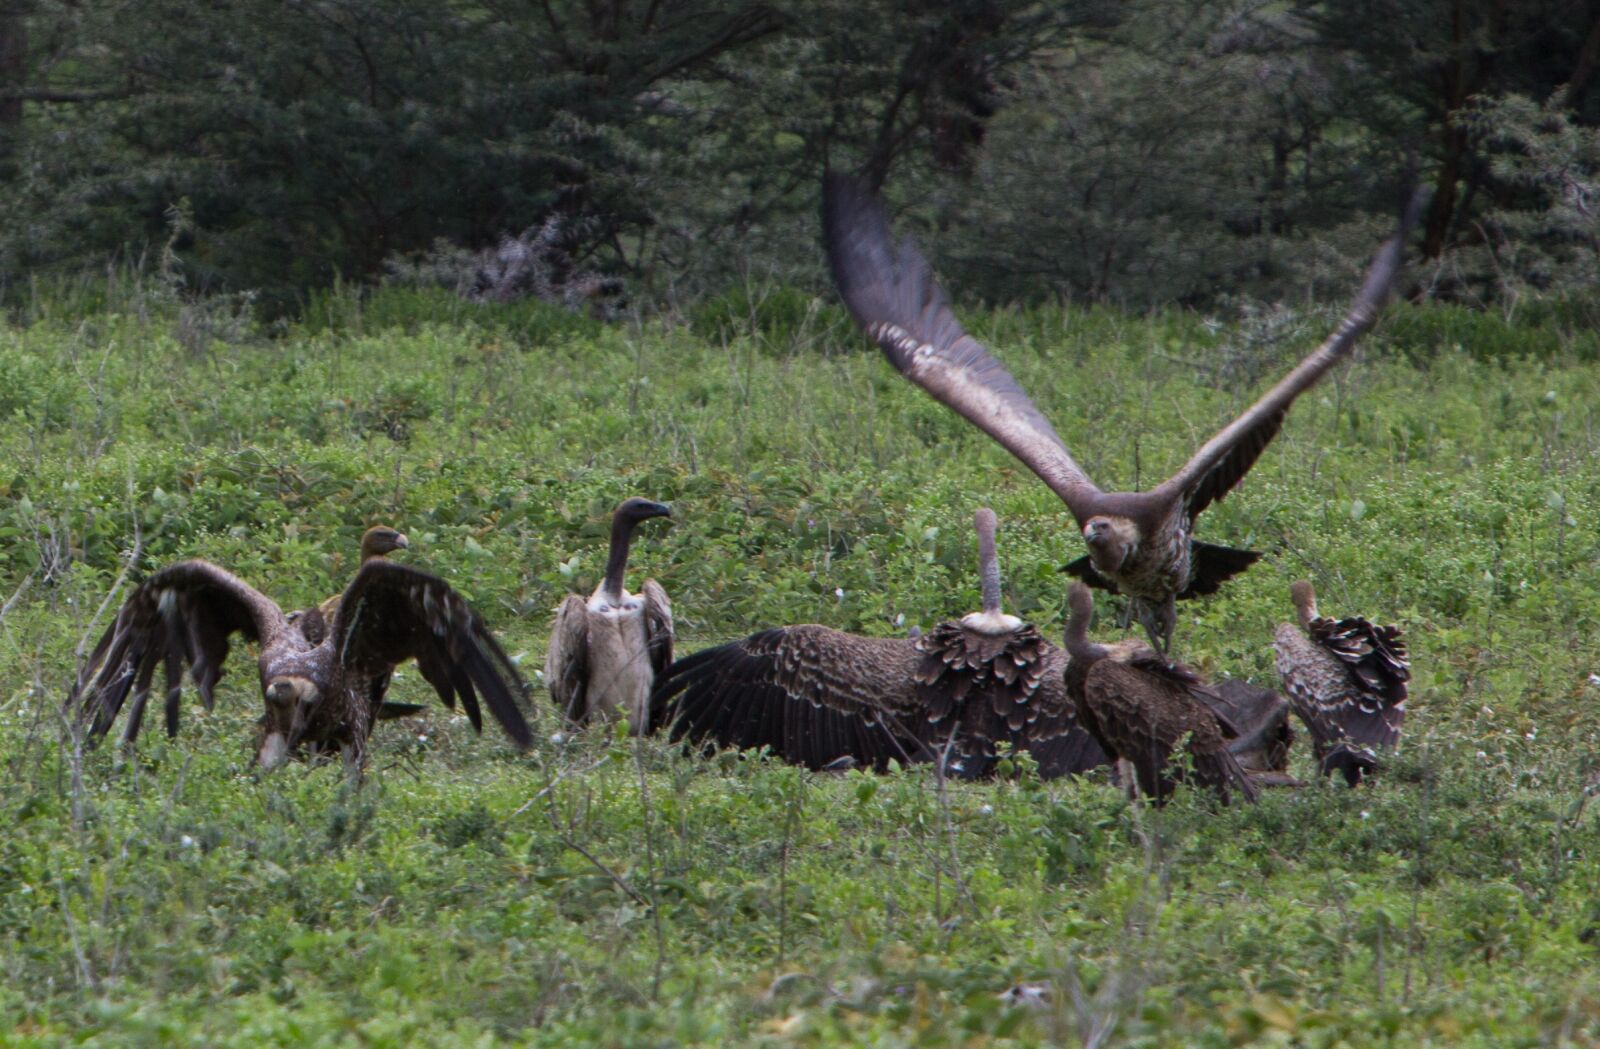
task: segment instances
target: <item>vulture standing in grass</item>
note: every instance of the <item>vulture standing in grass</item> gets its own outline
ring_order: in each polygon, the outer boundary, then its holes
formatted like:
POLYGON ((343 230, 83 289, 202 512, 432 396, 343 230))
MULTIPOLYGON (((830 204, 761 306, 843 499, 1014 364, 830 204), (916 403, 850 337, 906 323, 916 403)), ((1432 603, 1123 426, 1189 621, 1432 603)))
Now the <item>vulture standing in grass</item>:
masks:
POLYGON ((1330 337, 1261 398, 1204 444, 1174 476, 1145 492, 1103 492, 1074 461, 1056 432, 1003 365, 961 327, 922 256, 910 241, 894 242, 881 203, 857 180, 833 172, 826 176, 823 198, 824 237, 833 277, 853 317, 902 373, 1002 445, 1032 470, 1062 499, 1080 527, 1090 553, 1067 569, 1092 584, 1126 595, 1154 645, 1168 651, 1176 620, 1175 600, 1210 593, 1259 558, 1257 553, 1198 542, 1191 535, 1196 516, 1238 484, 1279 429, 1292 402, 1350 350, 1378 313, 1400 266, 1404 238, 1419 211, 1422 197, 1414 199, 1396 234, 1380 248, 1352 307, 1330 337))
POLYGON ((630 594, 623 585, 633 531, 644 520, 672 515, 669 505, 633 497, 622 502, 613 513, 609 554, 604 579, 587 601, 579 594, 570 594, 558 609, 553 623, 544 675, 552 698, 572 723, 585 724, 596 714, 610 719, 624 713, 632 733, 640 736, 648 731, 650 693, 655 680, 672 662, 674 636, 671 603, 664 589, 653 578, 644 581, 640 595, 630 594))
POLYGON ((1376 626, 1361 616, 1336 620, 1319 616, 1312 583, 1302 580, 1291 585, 1291 598, 1297 610, 1298 624, 1280 624, 1274 645, 1277 668, 1289 700, 1312 735, 1315 756, 1324 775, 1339 771, 1352 788, 1379 764, 1374 748, 1392 748, 1397 746, 1404 717, 1409 674, 1406 646, 1397 626, 1376 626))
POLYGON ((935 760, 948 753, 947 769, 965 777, 992 771, 998 741, 1032 753, 1043 775, 1078 773, 1107 762, 1101 748, 1077 726, 1074 709, 1064 690, 1065 654, 1047 642, 1034 627, 1001 611, 1001 583, 995 547, 996 516, 987 508, 977 512, 983 609, 915 638, 866 638, 815 624, 773 628, 681 659, 658 681, 652 703, 655 725, 670 725, 671 738, 737 748, 766 747, 782 759, 814 769, 849 766, 885 770, 890 763, 935 760))
POLYGON ((1089 642, 1086 632, 1094 604, 1089 587, 1076 581, 1069 588, 1070 616, 1066 632, 1066 650, 1070 657, 1065 684, 1076 706, 1079 720, 1108 753, 1133 765, 1139 790, 1160 803, 1170 795, 1176 782, 1188 780, 1215 791, 1226 805, 1237 791, 1248 801, 1256 801, 1257 790, 1227 744, 1239 735, 1235 727, 1213 709, 1211 691, 1189 667, 1171 662, 1141 642, 1126 641, 1110 646, 1089 642))
POLYGON ((276 768, 297 750, 324 754, 338 748, 352 777, 361 774, 368 738, 381 710, 381 687, 398 664, 415 657, 422 675, 452 709, 458 696, 475 730, 481 730, 480 695, 511 740, 521 748, 530 745, 531 733, 519 704, 527 690, 516 669, 478 617, 444 579, 376 557, 361 566, 342 596, 332 623, 310 634, 302 627, 322 619, 317 608, 292 620, 276 603, 223 568, 202 560, 182 562, 156 572, 134 590, 88 659, 73 694, 80 718, 90 719, 89 738, 104 736, 131 695, 122 741, 131 743, 138 734, 157 663, 165 666, 165 720, 169 737, 177 734, 183 669, 187 665, 208 711, 235 633, 259 646, 258 667, 265 708, 255 760, 266 769, 276 768))

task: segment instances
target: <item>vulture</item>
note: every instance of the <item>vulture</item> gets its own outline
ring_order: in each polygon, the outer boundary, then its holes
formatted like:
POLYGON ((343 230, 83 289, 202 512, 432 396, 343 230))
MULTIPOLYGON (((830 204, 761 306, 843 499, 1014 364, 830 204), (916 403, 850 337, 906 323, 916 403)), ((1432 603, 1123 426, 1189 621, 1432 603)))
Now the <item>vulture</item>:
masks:
MULTIPOLYGON (((409 541, 406 535, 391 527, 384 525, 375 525, 365 531, 361 539, 359 564, 363 565, 372 559, 384 557, 396 550, 409 549, 409 541)), ((325 623, 331 624, 335 618, 343 593, 328 597, 318 606, 325 623)))
POLYGON ((1352 788, 1378 765, 1375 749, 1397 746, 1405 711, 1409 673, 1406 645, 1397 626, 1376 626, 1360 616, 1336 620, 1319 616, 1312 583, 1303 580, 1291 584, 1291 599, 1297 611, 1298 624, 1282 624, 1277 628, 1274 645, 1276 666, 1289 701, 1312 735, 1315 757, 1324 776, 1339 771, 1352 788))
POLYGON ((1081 773, 1108 761, 1098 745, 1076 723, 1075 712, 1063 689, 1066 655, 1020 619, 1002 612, 994 513, 986 508, 977 512, 983 609, 914 638, 867 638, 812 624, 771 629, 679 659, 658 682, 652 699, 653 723, 670 726, 671 739, 724 747, 769 748, 776 757, 814 769, 858 767, 884 771, 892 760, 905 763, 943 759, 949 747, 947 769, 963 776, 987 775, 997 762, 996 742, 1005 741, 1032 754, 1044 776, 1081 773))
POLYGON ((1142 642, 1123 642, 1109 646, 1090 642, 1086 636, 1093 605, 1090 587, 1077 580, 1069 588, 1070 616, 1066 630, 1066 650, 1070 658, 1065 677, 1066 689, 1075 704, 1079 721, 1108 754, 1132 764, 1139 789, 1160 804, 1171 795, 1176 782, 1188 780, 1214 791, 1226 805, 1236 791, 1250 802, 1256 801, 1257 789, 1229 747, 1229 740, 1239 737, 1237 728, 1215 709, 1216 695, 1189 667, 1170 661, 1142 642), (1185 752, 1172 761, 1180 746, 1185 752))
POLYGON ((569 594, 557 610, 552 627, 544 676, 552 698, 571 723, 586 724, 597 712, 608 719, 625 713, 632 733, 640 736, 648 731, 650 694, 653 682, 672 662, 674 634, 671 603, 665 591, 653 578, 644 581, 640 595, 631 594, 622 586, 633 532, 642 521, 672 515, 669 505, 633 497, 619 504, 612 516, 609 554, 604 578, 587 601, 579 594, 569 594))
POLYGON ((1168 651, 1176 621, 1176 600, 1215 592, 1224 581, 1253 564, 1259 553, 1198 542, 1191 536, 1196 516, 1238 484, 1278 431, 1293 400, 1350 351, 1383 305, 1401 262, 1404 241, 1424 198, 1414 198, 1396 234, 1380 248, 1354 304, 1327 340, 1249 408, 1210 439, 1171 478, 1144 492, 1105 492, 1096 486, 1074 460, 1060 438, 1005 367, 961 327, 922 255, 910 241, 894 242, 881 203, 856 179, 829 172, 823 192, 824 238, 833 278, 852 316, 903 374, 1010 451, 1062 499, 1079 526, 1089 553, 1067 569, 1092 585, 1125 594, 1155 647, 1168 651))
POLYGON ((235 633, 259 646, 258 668, 265 705, 255 759, 265 769, 276 768, 295 752, 329 753, 338 748, 352 777, 360 776, 373 723, 382 713, 382 687, 398 664, 415 657, 422 675, 452 710, 458 696, 475 730, 481 731, 480 695, 509 738, 521 749, 531 745, 531 732, 517 701, 526 699, 527 687, 499 644, 458 593, 437 576, 378 557, 364 563, 341 596, 333 622, 325 625, 317 607, 292 618, 270 599, 218 565, 198 560, 180 562, 154 573, 133 591, 87 660, 71 697, 93 740, 105 735, 131 695, 122 741, 130 744, 138 735, 157 663, 165 665, 165 717, 168 736, 177 735, 183 670, 187 665, 208 711, 235 633))

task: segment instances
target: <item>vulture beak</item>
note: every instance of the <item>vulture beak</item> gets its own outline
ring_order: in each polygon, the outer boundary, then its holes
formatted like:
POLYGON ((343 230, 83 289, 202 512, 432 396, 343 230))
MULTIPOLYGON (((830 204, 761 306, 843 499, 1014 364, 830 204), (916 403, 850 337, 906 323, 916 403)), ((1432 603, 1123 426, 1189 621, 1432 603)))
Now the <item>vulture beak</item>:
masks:
POLYGON ((262 741, 257 760, 265 768, 269 770, 281 765, 300 742, 309 725, 311 717, 320 698, 320 690, 307 678, 286 675, 272 679, 263 691, 269 706, 267 722, 271 727, 262 741), (287 731, 282 728, 286 720, 288 724, 287 731))
POLYGON ((409 549, 409 541, 407 536, 403 533, 398 533, 395 539, 395 546, 399 549, 409 549))

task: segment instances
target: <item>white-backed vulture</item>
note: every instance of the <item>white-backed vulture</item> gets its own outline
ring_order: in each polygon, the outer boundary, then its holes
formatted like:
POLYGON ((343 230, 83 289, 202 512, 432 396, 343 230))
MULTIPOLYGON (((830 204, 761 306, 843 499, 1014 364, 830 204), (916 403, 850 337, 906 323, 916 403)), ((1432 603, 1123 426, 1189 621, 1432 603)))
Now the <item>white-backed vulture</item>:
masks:
POLYGON ((528 747, 532 735, 518 701, 528 693, 519 673, 482 622, 443 579, 378 557, 362 566, 342 595, 335 620, 309 635, 301 626, 322 620, 315 607, 293 620, 273 601, 218 565, 198 560, 178 563, 154 573, 132 592, 84 665, 71 699, 92 740, 104 736, 131 695, 122 741, 137 737, 157 664, 165 664, 165 717, 168 736, 177 735, 183 670, 187 665, 208 711, 234 634, 260 646, 258 670, 265 707, 255 758, 262 767, 273 769, 297 751, 342 752, 348 773, 359 775, 383 695, 377 683, 410 657, 448 707, 459 698, 475 729, 481 731, 480 693, 509 738, 519 747, 528 747))
POLYGON ((885 770, 891 762, 931 761, 950 750, 949 771, 967 777, 992 771, 1000 741, 1031 753, 1044 776, 1080 773, 1107 761, 1100 749, 1079 727, 1064 688, 1065 653, 1048 643, 1033 626, 1002 612, 994 514, 985 508, 977 513, 982 585, 982 611, 936 625, 928 634, 912 638, 864 637, 813 624, 775 628, 680 659, 658 681, 651 705, 655 725, 669 725, 672 738, 725 747, 768 748, 781 759, 815 769, 849 766, 885 770))
POLYGON ((1076 706, 1079 721, 1109 754, 1132 764, 1140 790, 1158 803, 1164 802, 1178 782, 1190 780, 1215 792, 1226 805, 1237 791, 1247 801, 1256 801, 1257 789, 1227 745, 1239 732, 1216 708, 1216 697, 1191 668, 1171 661, 1141 642, 1123 642, 1110 646, 1090 642, 1086 634, 1094 603, 1088 586, 1078 580, 1069 585, 1069 615, 1065 647, 1070 657, 1065 684, 1076 706), (1181 746, 1185 754, 1172 760, 1181 746))
POLYGON ((1267 393, 1210 439, 1169 479, 1145 492, 1106 492, 1097 487, 1076 463, 1053 428, 1002 364, 960 326, 922 255, 910 241, 894 242, 881 203, 856 179, 829 172, 823 192, 824 239, 834 280, 853 317, 904 375, 1001 444, 1040 477, 1061 498, 1078 523, 1090 554, 1067 568, 1089 583, 1127 595, 1154 645, 1168 651, 1176 619, 1175 600, 1210 593, 1256 560, 1258 553, 1201 543, 1191 537, 1196 516, 1238 484, 1277 432, 1293 400, 1350 351, 1383 305, 1401 263, 1404 239, 1421 207, 1421 195, 1414 199, 1396 233, 1377 253, 1355 302, 1331 336, 1267 393))
POLYGON ((1376 626, 1361 616, 1336 620, 1319 616, 1312 583, 1302 580, 1291 585, 1291 598, 1297 612, 1297 624, 1282 624, 1277 628, 1274 645, 1276 665, 1289 701, 1312 735, 1314 752, 1321 772, 1326 775, 1338 770, 1350 786, 1355 786, 1379 764, 1375 748, 1394 748, 1398 743, 1405 712, 1409 675, 1407 648, 1396 625, 1376 626))
POLYGON ((654 681, 672 662, 673 644, 672 607, 666 592, 654 579, 646 579, 638 595, 630 594, 623 585, 633 531, 644 520, 672 515, 669 505, 633 497, 622 502, 613 513, 608 558, 604 579, 588 599, 571 593, 558 608, 552 627, 544 676, 552 699, 572 723, 584 724, 597 714, 608 719, 626 715, 631 733, 638 735, 648 732, 650 692, 654 681))

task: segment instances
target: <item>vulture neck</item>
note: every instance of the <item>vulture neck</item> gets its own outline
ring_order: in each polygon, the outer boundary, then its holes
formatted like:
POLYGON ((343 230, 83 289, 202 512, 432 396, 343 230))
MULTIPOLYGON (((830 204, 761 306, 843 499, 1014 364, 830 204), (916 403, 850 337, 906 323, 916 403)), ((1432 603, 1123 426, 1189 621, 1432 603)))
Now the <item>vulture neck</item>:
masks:
POLYGON ((1291 589, 1291 597, 1297 611, 1297 615, 1300 625, 1303 630, 1309 631, 1312 622, 1319 617, 1314 590, 1308 582, 1301 582, 1294 585, 1291 589))
POLYGON ((1001 581, 996 548, 996 515, 986 507, 977 512, 975 523, 979 539, 982 604, 982 612, 963 617, 963 626, 987 634, 1009 634, 1024 625, 1017 617, 1006 615, 1001 611, 1001 581))
MULTIPOLYGON (((1073 663, 1087 665, 1108 657, 1110 651, 1106 646, 1090 641, 1087 636, 1088 625, 1092 614, 1092 608, 1085 589, 1085 596, 1080 601, 1074 593, 1070 599, 1071 611, 1065 633, 1065 648, 1073 663)), ((1083 584, 1074 584, 1074 591, 1083 584)))
POLYGON ((620 514, 613 517, 609 554, 601 590, 609 603, 616 604, 623 600, 623 580, 628 558, 632 535, 637 523, 636 519, 620 514))

